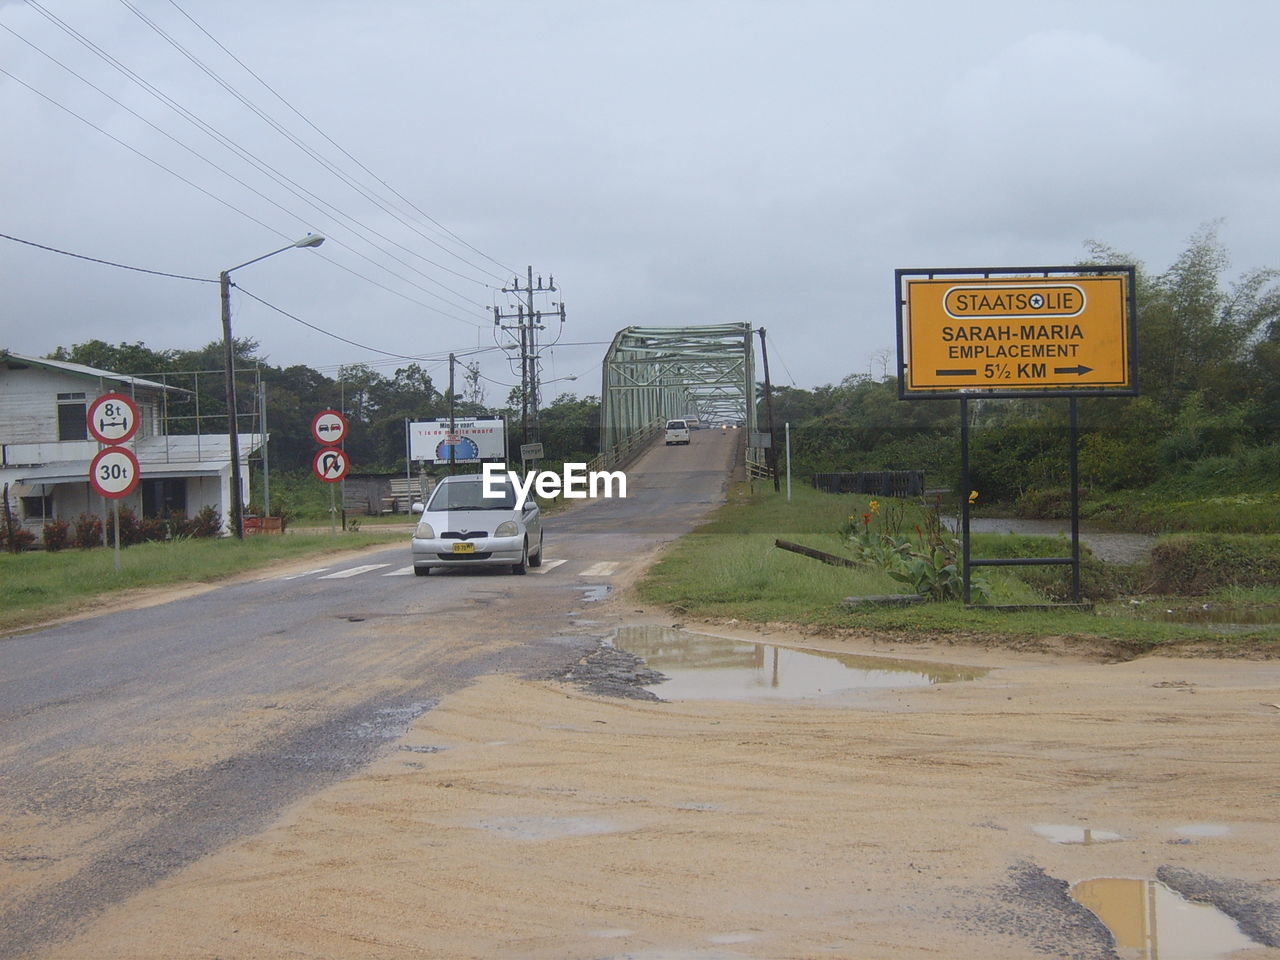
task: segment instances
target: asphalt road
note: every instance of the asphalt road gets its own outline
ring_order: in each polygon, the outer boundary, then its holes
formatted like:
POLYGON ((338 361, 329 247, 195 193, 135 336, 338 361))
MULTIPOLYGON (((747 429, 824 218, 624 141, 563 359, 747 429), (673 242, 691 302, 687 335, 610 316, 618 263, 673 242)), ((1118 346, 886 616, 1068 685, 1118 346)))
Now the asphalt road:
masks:
POLYGON ((155 606, 85 619, 0 641, 0 947, 0 958, 26 957, 70 935, 96 914, 197 859, 272 822, 284 808, 363 766, 418 715, 477 676, 497 671, 529 676, 556 676, 597 644, 589 606, 609 585, 633 574, 664 543, 680 535, 723 496, 738 432, 697 431, 688 447, 656 447, 628 470, 628 498, 587 502, 546 522, 546 563, 523 578, 479 569, 413 577, 407 544, 260 576, 155 606))

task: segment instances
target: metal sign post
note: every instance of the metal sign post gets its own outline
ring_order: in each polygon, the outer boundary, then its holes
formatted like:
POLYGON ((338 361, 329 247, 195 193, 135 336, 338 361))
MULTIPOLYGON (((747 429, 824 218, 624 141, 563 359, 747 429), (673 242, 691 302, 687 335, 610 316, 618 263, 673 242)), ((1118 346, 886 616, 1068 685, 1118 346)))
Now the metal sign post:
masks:
POLYGON ((117 572, 121 570, 119 500, 131 494, 137 487, 140 481, 140 465, 132 450, 124 446, 111 445, 102 448, 90 463, 89 480, 94 490, 104 497, 112 500, 114 524, 114 564, 117 572))
POLYGON ((898 325, 899 399, 960 399, 961 481, 961 531, 963 562, 963 603, 971 603, 971 567, 1070 564, 1072 602, 1081 603, 1079 524, 1078 403, 1079 396, 1134 396, 1138 394, 1135 267, 1127 265, 1087 267, 963 268, 894 271, 898 325), (970 513, 970 399, 1068 397, 1069 398, 1069 464, 1071 496, 1071 553, 1070 557, 973 559, 971 548, 970 513))

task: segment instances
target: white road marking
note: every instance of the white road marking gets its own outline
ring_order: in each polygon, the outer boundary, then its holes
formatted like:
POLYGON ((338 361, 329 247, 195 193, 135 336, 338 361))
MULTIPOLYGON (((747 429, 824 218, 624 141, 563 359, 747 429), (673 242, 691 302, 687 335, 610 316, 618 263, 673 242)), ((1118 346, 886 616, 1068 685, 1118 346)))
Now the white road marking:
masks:
POLYGON ((307 571, 302 573, 291 575, 282 576, 274 579, 285 581, 313 576, 324 572, 330 568, 326 567, 307 571))
POLYGON ((319 578, 320 579, 340 579, 352 577, 374 570, 389 566, 389 564, 379 563, 381 564, 368 564, 333 573, 319 578))
POLYGON ((565 559, 549 559, 543 561, 542 565, 536 568, 530 567, 527 571, 532 574, 544 574, 568 561, 565 559))
POLYGON ((413 564, 382 574, 384 576, 401 576, 410 575, 413 573, 414 569, 413 564))
POLYGON ((578 576, 593 577, 599 577, 612 576, 620 566, 620 562, 605 561, 594 564, 581 572, 578 576))

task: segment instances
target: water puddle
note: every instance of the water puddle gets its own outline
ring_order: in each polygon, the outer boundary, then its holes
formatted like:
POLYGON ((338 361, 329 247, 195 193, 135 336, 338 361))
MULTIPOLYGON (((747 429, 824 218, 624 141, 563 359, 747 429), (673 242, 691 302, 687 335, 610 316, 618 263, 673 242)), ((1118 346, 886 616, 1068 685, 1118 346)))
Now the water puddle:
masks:
POLYGON ((587 603, 603 601, 606 598, 610 588, 607 584, 589 586, 585 590, 582 597, 582 601, 587 603))
POLYGON ((472 825, 513 839, 532 840, 542 840, 597 835, 617 832, 621 829, 617 824, 603 820, 585 817, 552 817, 515 816, 511 817, 492 818, 478 821, 472 825))
POLYGON ((812 651, 802 651, 773 645, 702 635, 665 627, 641 626, 619 628, 613 645, 643 659, 650 668, 668 676, 668 681, 647 688, 665 700, 709 699, 806 698, 861 691, 922 686, 972 679, 985 675, 985 670, 950 665, 812 651))
POLYGON ((1184 825, 1174 828, 1174 832, 1181 836, 1205 838, 1225 836, 1231 832, 1230 827, 1220 824, 1198 823, 1184 825))
POLYGON ((1092 828, 1066 825, 1037 825, 1032 828, 1035 833, 1057 844, 1080 844, 1087 845, 1120 841, 1124 839, 1122 835, 1110 831, 1098 830, 1092 828))
POLYGON ((1163 610, 1156 615, 1156 619, 1169 622, 1196 624, 1212 624, 1226 626, 1248 626, 1280 624, 1280 606, 1249 606, 1245 607, 1213 604, 1204 604, 1196 606, 1163 610))
POLYGON ((1213 906, 1186 900, 1158 880, 1120 878, 1097 878, 1075 884, 1070 891, 1072 898, 1095 914, 1112 933, 1118 946, 1136 952, 1124 955, 1143 960, 1213 960, 1239 950, 1262 945, 1243 933, 1232 919, 1213 906))

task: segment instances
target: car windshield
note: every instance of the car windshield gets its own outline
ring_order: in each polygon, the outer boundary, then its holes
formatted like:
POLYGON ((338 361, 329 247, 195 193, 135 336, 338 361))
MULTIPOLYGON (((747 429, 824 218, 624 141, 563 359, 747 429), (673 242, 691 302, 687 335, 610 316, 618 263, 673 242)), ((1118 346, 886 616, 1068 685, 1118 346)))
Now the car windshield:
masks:
POLYGON ((484 497, 485 485, 482 481, 466 481, 464 482, 443 482, 435 490, 429 502, 427 509, 434 512, 453 510, 481 510, 496 509, 511 510, 515 508, 516 498, 514 489, 510 483, 506 482, 493 485, 501 495, 494 497, 484 497))

